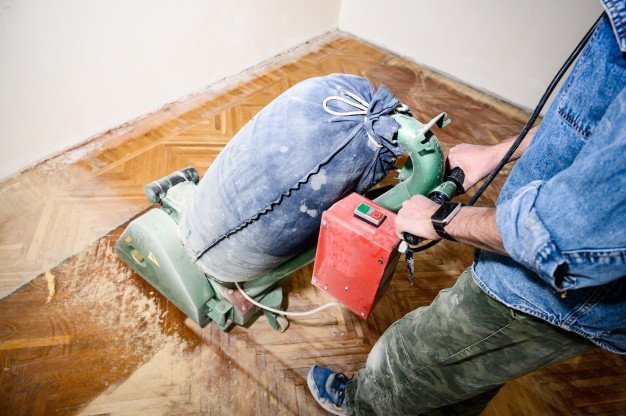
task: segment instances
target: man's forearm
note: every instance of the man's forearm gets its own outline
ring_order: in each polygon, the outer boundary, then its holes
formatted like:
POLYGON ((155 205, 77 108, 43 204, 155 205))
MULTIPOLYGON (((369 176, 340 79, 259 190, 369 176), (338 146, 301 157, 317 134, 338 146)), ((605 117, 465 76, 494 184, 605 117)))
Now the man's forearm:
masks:
POLYGON ((497 226, 496 219, 496 209, 485 207, 463 207, 449 224, 445 228, 446 232, 460 242, 482 249, 506 255, 508 255, 503 245, 500 233, 497 226))
MULTIPOLYGON (((507 255, 503 245, 501 237, 496 221, 496 208, 491 207, 462 207, 456 215, 445 227, 445 231, 458 241, 482 249, 507 255)), ((440 239, 433 227, 431 217, 440 206, 426 197, 418 195, 405 202, 395 219, 396 232, 399 238, 403 238, 403 233, 407 232, 426 239, 440 239)))
MULTIPOLYGON (((530 129, 524 139, 520 144, 511 157, 509 161, 513 161, 519 159, 526 150, 528 146, 532 140, 538 128, 538 126, 530 129)), ((504 140, 493 146, 495 151, 497 154, 497 160, 501 159, 504 155, 510 148, 513 143, 517 138, 517 136, 513 136, 508 139, 504 140)))

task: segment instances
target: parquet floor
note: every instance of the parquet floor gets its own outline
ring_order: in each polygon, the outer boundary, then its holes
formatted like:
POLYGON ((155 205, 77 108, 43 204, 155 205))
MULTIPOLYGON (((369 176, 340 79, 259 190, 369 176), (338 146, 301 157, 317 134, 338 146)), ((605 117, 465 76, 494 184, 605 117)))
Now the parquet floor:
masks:
MULTIPOLYGON (((238 327, 225 334, 211 325, 201 329, 189 323, 180 312, 117 259, 112 248, 125 223, 149 207, 141 189, 145 183, 189 164, 203 172, 232 135, 253 115, 277 95, 304 78, 338 72, 364 75, 377 84, 385 83, 423 120, 447 110, 454 122, 438 135, 446 148, 459 142, 492 143, 517 132, 526 116, 518 110, 434 74, 418 66, 353 39, 340 37, 289 63, 265 68, 249 80, 218 95, 199 96, 123 127, 0 184, 0 265, 0 288, 6 296, 0 300, 0 415, 124 414, 179 415, 322 415, 306 388, 305 377, 308 366, 319 362, 350 373, 359 369, 376 339, 390 324, 410 310, 429 303, 441 288, 448 287, 471 261, 471 248, 445 242, 416 257, 416 284, 411 288, 400 266, 385 297, 366 323, 338 307, 306 319, 294 320, 285 334, 268 330, 263 316, 246 328, 238 327)), ((626 359, 598 350, 509 383, 488 406, 484 415, 626 415, 626 359)), ((286 286, 289 309, 308 309, 329 300, 309 284, 311 268, 304 268, 286 286)), ((501 179, 485 198, 487 204, 496 195, 501 179)))

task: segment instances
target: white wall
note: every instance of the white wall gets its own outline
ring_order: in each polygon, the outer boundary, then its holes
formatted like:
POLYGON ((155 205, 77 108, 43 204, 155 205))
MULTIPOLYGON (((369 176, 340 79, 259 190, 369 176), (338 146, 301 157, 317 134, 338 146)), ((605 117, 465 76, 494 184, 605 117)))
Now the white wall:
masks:
POLYGON ((8 176, 33 163, 97 134, 157 109, 223 78, 241 71, 336 27, 445 73, 524 107, 532 107, 563 60, 602 10, 597 0, 447 0, 397 0, 392 3, 369 0, 237 0, 225 1, 193 0, 109 0, 100 2, 79 0, 0 0, 0 178, 8 176))
POLYGON ((428 0, 396 0, 392 3, 369 0, 343 0, 339 23, 340 29, 414 60, 523 107, 533 108, 556 71, 602 11, 598 0, 450 0, 446 1, 428 0))
POLYGON ((10 175, 38 160, 130 120, 159 108, 165 104, 197 91, 222 78, 239 72, 322 33, 337 27, 340 0, 255 0, 219 1, 195 0, 117 0, 95 1, 73 0, 0 0, 0 178, 10 175))

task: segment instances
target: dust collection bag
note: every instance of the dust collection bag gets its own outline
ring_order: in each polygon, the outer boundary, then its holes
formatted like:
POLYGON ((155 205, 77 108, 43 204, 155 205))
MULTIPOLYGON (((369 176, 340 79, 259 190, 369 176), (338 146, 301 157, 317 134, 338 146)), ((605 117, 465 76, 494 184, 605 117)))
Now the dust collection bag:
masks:
POLYGON ((179 230, 180 237, 189 255, 204 272, 226 282, 251 280, 273 269, 315 242, 318 234, 322 212, 352 191, 363 193, 384 177, 403 150, 394 137, 400 126, 390 115, 402 104, 386 87, 382 86, 375 92, 369 81, 361 77, 342 74, 308 79, 290 88, 264 108, 239 131, 217 157, 199 183, 196 193, 184 211, 179 230))

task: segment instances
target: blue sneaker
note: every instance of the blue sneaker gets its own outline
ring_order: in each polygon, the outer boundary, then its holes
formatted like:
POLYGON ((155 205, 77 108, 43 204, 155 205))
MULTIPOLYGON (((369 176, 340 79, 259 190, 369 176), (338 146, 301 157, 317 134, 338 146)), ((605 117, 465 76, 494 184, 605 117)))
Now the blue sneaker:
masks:
POLYGON ((347 383, 350 379, 342 373, 336 373, 326 367, 315 365, 311 367, 307 376, 307 384, 315 400, 326 410, 336 415, 348 415, 344 405, 345 391, 347 383))

